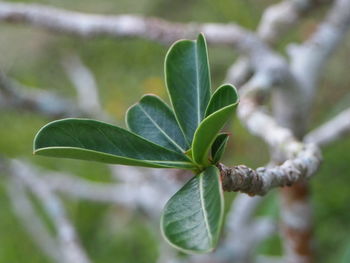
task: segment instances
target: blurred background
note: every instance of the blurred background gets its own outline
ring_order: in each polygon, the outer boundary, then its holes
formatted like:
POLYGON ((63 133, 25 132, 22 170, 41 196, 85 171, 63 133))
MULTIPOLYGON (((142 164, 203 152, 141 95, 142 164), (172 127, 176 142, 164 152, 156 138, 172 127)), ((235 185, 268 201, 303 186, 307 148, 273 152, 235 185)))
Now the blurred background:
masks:
MULTIPOLYGON (((30 91, 49 91, 74 103, 77 95, 73 82, 67 73, 67 64, 73 58, 90 70, 95 79, 102 108, 111 117, 109 121, 124 127, 124 115, 128 107, 139 100, 144 93, 154 93, 168 101, 164 84, 163 63, 168 47, 150 41, 137 39, 112 39, 108 38, 82 39, 66 35, 61 35, 25 26, 0 23, 0 69, 10 78, 30 91)), ((159 254, 159 242, 163 242, 154 226, 158 224, 157 219, 151 219, 138 210, 129 211, 115 204, 74 199, 61 195, 65 207, 82 243, 93 262, 100 263, 151 263, 157 261, 159 254)), ((318 262, 350 262, 350 138, 333 144, 324 149, 324 164, 311 182, 315 221, 315 245, 318 255, 318 262)), ((259 0, 140 0, 136 1, 124 0, 113 1, 107 0, 43 0, 39 1, 20 1, 45 4, 77 11, 107 14, 121 14, 130 13, 157 16, 173 21, 220 22, 234 22, 251 29, 255 29, 264 8, 277 1, 259 0)), ((81 161, 46 158, 32 155, 32 141, 37 131, 52 118, 14 107, 4 107, 0 106, 0 154, 7 158, 19 158, 47 170, 72 174, 96 182, 109 182, 115 180, 106 165, 81 161)), ((328 64, 318 91, 310 127, 314 127, 350 106, 350 73, 350 38, 347 39, 328 64)), ((50 262, 30 237, 14 212, 6 188, 6 180, 0 175, 0 263, 25 263, 50 262)), ((225 159, 227 165, 245 164, 252 167, 263 166, 268 160, 267 148, 260 140, 251 136, 241 125, 237 119, 231 123, 232 135, 225 159)), ((224 47, 209 47, 213 88, 223 82, 227 70, 237 56, 232 50, 224 47)), ((311 33, 324 13, 322 9, 303 20, 299 27, 288 34, 279 45, 278 49, 284 52, 287 43, 301 41, 311 33)), ((278 220, 278 188, 268 194, 256 216, 267 215, 278 220)), ((282 248, 279 237, 277 233, 257 247, 259 252, 280 256, 282 248)), ((37 212, 45 218, 45 214, 36 198, 32 197, 37 212)), ((235 193, 226 193, 227 208, 235 197, 235 193)), ((50 227, 50 220, 45 223, 50 227)), ((3 175, 6 170, 0 170, 3 175)))

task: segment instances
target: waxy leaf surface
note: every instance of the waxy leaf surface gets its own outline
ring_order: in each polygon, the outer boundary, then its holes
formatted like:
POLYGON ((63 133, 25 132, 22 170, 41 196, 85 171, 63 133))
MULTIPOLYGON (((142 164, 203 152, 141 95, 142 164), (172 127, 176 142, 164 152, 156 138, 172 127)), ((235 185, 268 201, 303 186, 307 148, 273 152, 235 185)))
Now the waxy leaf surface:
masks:
POLYGON ((210 164, 208 156, 211 147, 217 135, 221 129, 233 113, 236 106, 238 102, 238 98, 236 89, 231 85, 226 84, 220 87, 216 90, 211 99, 209 103, 207 111, 209 114, 201 123, 197 129, 194 136, 192 147, 192 156, 194 161, 199 165, 203 166, 207 166, 210 164))
POLYGON ((211 148, 212 162, 214 164, 215 164, 220 161, 221 158, 225 150, 229 137, 229 135, 227 134, 223 133, 218 135, 217 136, 211 148))
POLYGON ((162 232, 168 242, 175 247, 189 253, 208 252, 214 249, 217 243, 223 219, 224 206, 222 188, 219 170, 214 166, 210 166, 201 173, 195 176, 188 182, 169 200, 164 209, 161 224, 162 232))
POLYGON ((222 85, 218 88, 216 90, 213 94, 210 100, 207 108, 206 111, 205 117, 207 117, 211 114, 221 109, 226 106, 237 103, 238 101, 238 93, 235 87, 230 84, 226 84, 222 85))
POLYGON ((210 96, 210 77, 206 43, 203 35, 201 34, 196 41, 186 40, 182 40, 175 43, 170 49, 165 60, 165 78, 168 91, 174 110, 176 116, 180 126, 188 142, 191 143, 196 129, 205 116, 205 112, 210 96))
POLYGON ((172 111, 159 97, 151 95, 146 95, 136 104, 129 109, 126 116, 128 128, 133 132, 149 140, 166 148, 182 153, 189 149, 189 147, 180 128, 179 127, 174 114, 172 111))
POLYGON ((190 169, 194 169, 193 165, 189 159, 184 155, 165 148, 155 144, 133 133, 121 128, 105 123, 93 120, 81 119, 62 119, 64 120, 55 121, 48 124, 41 129, 36 136, 34 142, 34 153, 40 155, 87 160, 116 164, 130 165, 152 167, 164 167, 190 169))

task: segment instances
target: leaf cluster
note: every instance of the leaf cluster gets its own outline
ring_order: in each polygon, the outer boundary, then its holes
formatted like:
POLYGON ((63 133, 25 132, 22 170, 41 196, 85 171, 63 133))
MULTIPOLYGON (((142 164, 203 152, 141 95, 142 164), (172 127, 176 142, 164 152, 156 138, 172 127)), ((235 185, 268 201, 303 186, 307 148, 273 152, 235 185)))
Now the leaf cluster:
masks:
POLYGON ((52 122, 43 127, 37 134, 34 140, 34 153, 39 155, 77 159, 127 165, 161 168, 175 168, 192 170, 196 175, 188 182, 170 199, 165 207, 161 222, 162 232, 170 244, 186 252, 206 252, 211 250, 216 246, 222 222, 223 212, 223 197, 219 171, 215 165, 219 162, 223 154, 229 135, 220 132, 223 127, 233 114, 238 101, 237 91, 232 85, 226 84, 219 87, 212 93, 206 41, 201 33, 196 40, 181 40, 173 44, 168 53, 165 60, 165 77, 167 89, 171 103, 171 108, 160 98, 154 95, 144 95, 139 102, 129 108, 126 115, 127 129, 90 119, 65 119, 52 122))

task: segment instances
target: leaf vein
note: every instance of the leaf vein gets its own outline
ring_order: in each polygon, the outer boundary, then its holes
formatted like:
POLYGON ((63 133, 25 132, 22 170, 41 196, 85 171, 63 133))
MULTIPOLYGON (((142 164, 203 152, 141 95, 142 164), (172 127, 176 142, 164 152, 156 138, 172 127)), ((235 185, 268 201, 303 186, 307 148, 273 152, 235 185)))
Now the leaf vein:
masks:
POLYGON ((195 48, 195 59, 196 77, 196 85, 197 103, 197 128, 200 123, 201 121, 201 113, 200 96, 200 83, 199 72, 198 55, 198 43, 196 43, 195 48))
POLYGON ((140 107, 142 111, 149 119, 154 125, 155 127, 159 129, 160 132, 172 143, 182 152, 185 152, 185 150, 167 135, 167 133, 158 125, 146 111, 140 104, 140 107))
POLYGON ((199 180, 199 184, 200 198, 203 214, 204 220, 206 227, 206 228, 210 242, 211 244, 213 241, 213 239, 210 227, 208 220, 208 216, 207 212, 205 208, 204 192, 203 185, 203 180, 204 174, 200 176, 199 180))

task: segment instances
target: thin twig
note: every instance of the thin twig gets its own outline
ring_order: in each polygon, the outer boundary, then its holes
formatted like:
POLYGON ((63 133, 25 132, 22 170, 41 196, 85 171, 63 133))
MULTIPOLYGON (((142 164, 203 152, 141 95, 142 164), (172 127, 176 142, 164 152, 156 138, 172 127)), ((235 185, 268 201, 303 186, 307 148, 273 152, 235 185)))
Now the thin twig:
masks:
POLYGON ((319 127, 309 133, 305 136, 304 141, 308 143, 312 143, 316 144, 320 146, 325 146, 350 134, 350 109, 346 109, 319 127))

